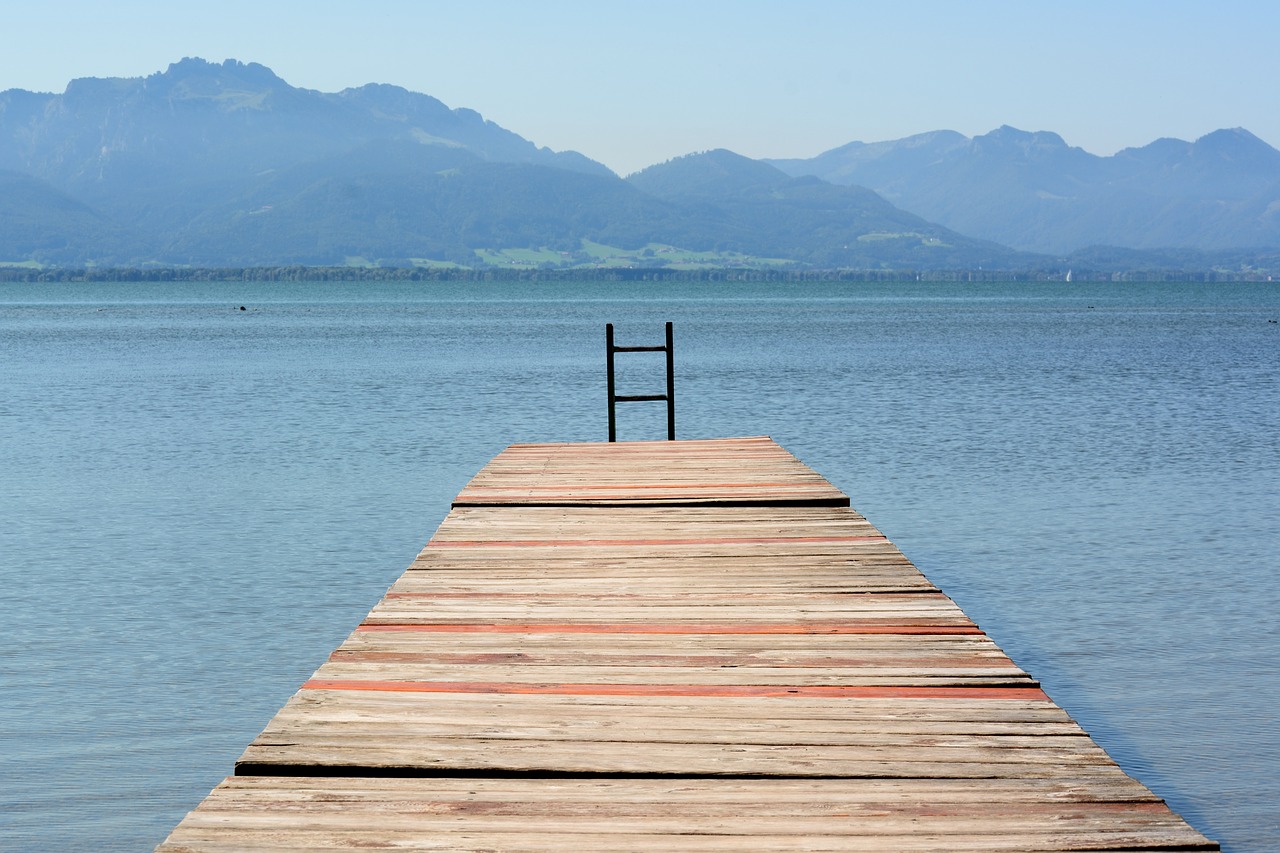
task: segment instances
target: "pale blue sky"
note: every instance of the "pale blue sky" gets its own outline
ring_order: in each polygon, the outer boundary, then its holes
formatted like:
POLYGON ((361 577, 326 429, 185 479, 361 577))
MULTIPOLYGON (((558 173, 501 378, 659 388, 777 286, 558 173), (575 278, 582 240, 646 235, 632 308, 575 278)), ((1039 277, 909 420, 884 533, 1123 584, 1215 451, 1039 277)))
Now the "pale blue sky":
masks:
POLYGON ((652 0, 622 4, 582 0, 503 2, 230 0, 190 5, 172 0, 45 0, 4 11, 5 45, 0 54, 0 87, 59 92, 76 76, 146 76, 185 56, 261 62, 295 86, 328 91, 382 81, 435 96, 450 106, 470 108, 543 146, 581 151, 624 174, 681 154, 722 147, 753 157, 805 157, 854 140, 877 141, 945 128, 976 136, 1006 123, 1027 130, 1052 130, 1094 154, 1107 154, 1165 136, 1193 139, 1221 127, 1242 126, 1280 147, 1280 4, 1266 0, 1133 0, 1037 2, 1012 0, 835 2, 831 0, 652 0))

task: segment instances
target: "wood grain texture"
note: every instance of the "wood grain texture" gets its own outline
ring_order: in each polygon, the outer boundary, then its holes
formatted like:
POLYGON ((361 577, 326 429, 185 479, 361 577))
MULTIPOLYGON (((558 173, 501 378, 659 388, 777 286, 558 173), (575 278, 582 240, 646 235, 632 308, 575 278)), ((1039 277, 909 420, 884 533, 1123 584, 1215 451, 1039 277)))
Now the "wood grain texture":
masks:
POLYGON ((770 505, 849 506, 849 498, 766 436, 706 441, 544 444, 517 444, 506 449, 471 480, 455 500, 454 506, 553 505, 686 505, 760 502, 770 505), (618 465, 620 455, 625 453, 628 464, 618 465))
POLYGON ((714 441, 513 445, 477 475, 404 575, 247 748, 231 776, 176 828, 160 851, 405 849, 537 851, 582 850, 1218 850, 1121 769, 1061 708, 827 482, 767 438, 714 441))

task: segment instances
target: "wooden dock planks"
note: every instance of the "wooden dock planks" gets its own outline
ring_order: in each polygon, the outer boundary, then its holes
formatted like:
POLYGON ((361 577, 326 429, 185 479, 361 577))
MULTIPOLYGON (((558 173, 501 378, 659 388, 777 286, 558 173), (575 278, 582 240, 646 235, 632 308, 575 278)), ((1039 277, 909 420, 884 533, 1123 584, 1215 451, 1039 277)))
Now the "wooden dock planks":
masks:
POLYGON ((455 500, 454 506, 559 505, 705 505, 758 503, 769 505, 849 506, 849 498, 766 436, 697 441, 625 443, 628 465, 618 465, 618 444, 569 443, 512 445, 473 478, 455 500))
POLYGON ((1121 769, 1015 664, 829 484, 769 439, 512 446, 476 476, 418 558, 369 615, 247 748, 235 772, 175 829, 160 851, 347 849, 380 845, 423 850, 1218 850, 1121 769))

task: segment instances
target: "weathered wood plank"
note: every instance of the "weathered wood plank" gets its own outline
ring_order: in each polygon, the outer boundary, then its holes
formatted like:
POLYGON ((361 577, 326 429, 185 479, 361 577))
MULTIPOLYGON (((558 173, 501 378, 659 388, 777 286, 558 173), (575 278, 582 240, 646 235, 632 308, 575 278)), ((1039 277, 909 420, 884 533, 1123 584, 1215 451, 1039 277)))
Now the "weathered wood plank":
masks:
POLYGON ((477 474, 404 575, 246 749, 236 771, 178 826, 160 851, 413 849, 710 851, 727 850, 1217 850, 1118 766, 1086 733, 830 484, 766 437, 688 442, 513 445, 477 474))
POLYGON ((566 849, 631 850, 1103 850, 1214 849, 1145 789, 1118 773, 1107 778, 862 780, 858 779, 687 780, 459 779, 342 779, 295 777, 232 777, 224 782, 161 851, 237 849, 226 839, 233 838, 246 850, 367 849, 371 825, 384 843, 421 849, 560 850, 566 849), (298 814, 308 815, 305 828, 299 828, 298 814))
POLYGON ((455 500, 454 506, 706 504, 760 502, 820 506, 849 506, 848 497, 807 466, 765 437, 708 441, 627 443, 627 465, 620 465, 617 445, 568 444, 514 445, 504 451, 472 479, 455 500))

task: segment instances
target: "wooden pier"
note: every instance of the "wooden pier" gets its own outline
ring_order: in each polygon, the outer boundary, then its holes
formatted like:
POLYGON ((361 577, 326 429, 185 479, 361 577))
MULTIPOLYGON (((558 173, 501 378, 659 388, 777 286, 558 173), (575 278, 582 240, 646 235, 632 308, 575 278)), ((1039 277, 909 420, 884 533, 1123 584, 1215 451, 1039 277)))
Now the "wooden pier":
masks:
POLYGON ((1117 766, 1090 737, 829 483, 766 437, 724 440, 511 446, 474 477, 423 551, 375 608, 247 748, 235 769, 156 849, 165 853, 368 849, 507 851, 1109 851, 1218 849, 1117 766))

